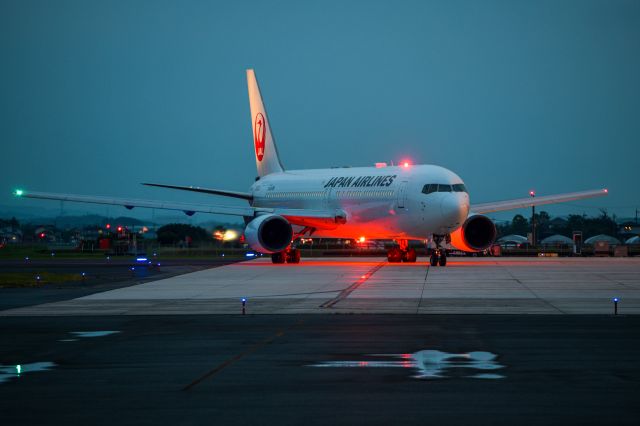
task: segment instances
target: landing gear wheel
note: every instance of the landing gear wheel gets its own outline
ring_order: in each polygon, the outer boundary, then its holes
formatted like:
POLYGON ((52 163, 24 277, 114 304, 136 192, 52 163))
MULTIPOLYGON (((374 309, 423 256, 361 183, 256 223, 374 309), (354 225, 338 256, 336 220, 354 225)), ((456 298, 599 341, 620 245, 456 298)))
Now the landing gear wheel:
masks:
POLYGON ((398 263, 402 261, 403 255, 402 251, 398 248, 392 248, 387 251, 387 256, 388 262, 393 263, 398 263))
POLYGON ((285 253, 283 252, 276 252, 278 253, 273 253, 271 256, 273 265, 274 264, 284 264, 286 259, 285 253))
POLYGON ((402 259, 402 260, 407 263, 415 263, 417 259, 417 254, 415 249, 411 248, 403 252, 402 259))
POLYGON ((435 267, 436 266, 438 265, 439 257, 434 253, 432 253, 430 257, 430 265, 435 267))
POLYGON ((286 254, 286 259, 287 263, 293 263, 295 264, 300 263, 300 257, 301 259, 300 250, 298 249, 290 249, 286 254))
POLYGON ((445 253, 443 253, 445 252, 441 253, 439 260, 439 265, 442 267, 446 266, 447 261, 447 257, 445 253))

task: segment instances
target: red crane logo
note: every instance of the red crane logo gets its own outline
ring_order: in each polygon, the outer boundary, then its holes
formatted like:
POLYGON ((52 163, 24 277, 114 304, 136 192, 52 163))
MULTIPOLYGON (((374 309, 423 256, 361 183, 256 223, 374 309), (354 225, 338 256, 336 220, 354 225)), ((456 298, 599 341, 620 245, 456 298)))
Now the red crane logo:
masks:
POLYGON ((266 123, 264 117, 261 113, 258 113, 255 118, 254 129, 254 142, 256 154, 258 161, 262 161, 264 155, 265 143, 266 127, 266 123))

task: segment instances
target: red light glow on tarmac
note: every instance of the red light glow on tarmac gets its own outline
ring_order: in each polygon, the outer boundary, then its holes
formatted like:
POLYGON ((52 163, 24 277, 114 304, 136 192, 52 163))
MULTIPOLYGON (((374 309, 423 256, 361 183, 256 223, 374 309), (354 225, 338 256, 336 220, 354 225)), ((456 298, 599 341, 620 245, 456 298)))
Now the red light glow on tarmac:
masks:
POLYGON ((289 264, 274 264, 264 258, 264 261, 258 260, 245 261, 233 264, 233 266, 265 267, 287 268, 308 267, 343 267, 347 266, 360 267, 368 267, 372 268, 384 260, 382 258, 374 261, 349 261, 334 259, 329 260, 313 259, 313 260, 302 258, 301 262, 295 265, 289 264))
MULTIPOLYGON (((429 266, 428 258, 414 263, 388 263, 383 257, 370 260, 360 260, 352 261, 347 258, 343 259, 332 258, 324 259, 316 258, 308 259, 302 258, 300 264, 272 264, 269 258, 265 257, 236 263, 229 266, 252 267, 289 268, 293 269, 310 267, 343 268, 373 268, 382 263, 384 268, 424 268, 429 266)), ((448 257, 448 262, 446 267, 430 267, 431 269, 445 271, 449 268, 461 268, 474 267, 478 268, 502 266, 507 267, 516 266, 539 267, 546 267, 550 264, 561 264, 565 262, 560 258, 536 258, 533 260, 521 260, 502 258, 477 258, 477 260, 462 260, 467 258, 448 257)), ((360 272, 356 277, 361 280, 369 279, 372 275, 360 272)))

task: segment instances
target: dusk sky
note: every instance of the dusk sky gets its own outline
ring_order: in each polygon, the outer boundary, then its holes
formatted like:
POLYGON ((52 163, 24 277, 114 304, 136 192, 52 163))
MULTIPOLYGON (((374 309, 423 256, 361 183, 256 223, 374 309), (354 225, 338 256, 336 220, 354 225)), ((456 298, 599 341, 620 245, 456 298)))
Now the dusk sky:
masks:
MULTIPOLYGON (((282 160, 287 169, 331 167, 337 165, 365 166, 409 158, 416 163, 438 164, 453 170, 465 180, 473 203, 520 197, 535 189, 539 195, 608 187, 610 197, 543 208, 553 214, 581 213, 598 214, 598 207, 628 218, 640 205, 638 174, 640 122, 640 1, 626 1, 314 1, 49 1, 1 0, 0 5, 0 137, 2 141, 2 172, 0 176, 0 213, 23 206, 57 210, 57 202, 13 199, 11 191, 18 187, 29 190, 237 205, 240 201, 140 186, 144 181, 246 191, 256 176, 245 69, 256 69, 282 160)), ((76 212, 105 212, 105 207, 94 208, 76 204, 67 207, 76 212)), ((110 207, 110 215, 129 214, 124 208, 110 207)))

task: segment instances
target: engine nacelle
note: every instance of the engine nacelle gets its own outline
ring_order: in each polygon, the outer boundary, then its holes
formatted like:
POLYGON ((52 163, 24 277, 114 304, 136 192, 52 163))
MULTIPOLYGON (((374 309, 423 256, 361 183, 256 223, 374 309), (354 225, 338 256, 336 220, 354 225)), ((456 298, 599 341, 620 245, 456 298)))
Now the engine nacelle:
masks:
POLYGON ((257 217, 247 224, 244 233, 246 241, 252 249, 265 254, 271 254, 285 250, 291 242, 293 231, 291 225, 286 219, 281 216, 273 214, 262 215, 257 217))
POLYGON ((463 225, 451 234, 451 244, 461 250, 468 252, 475 252, 482 251, 490 247, 495 240, 497 233, 495 225, 488 217, 481 215, 472 215, 467 218, 463 225))

